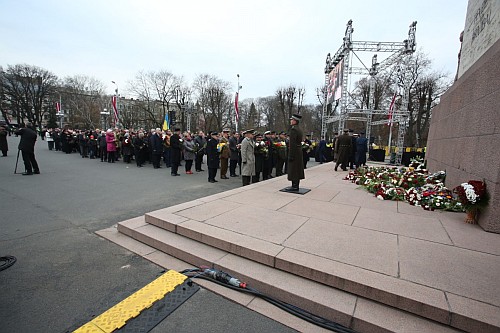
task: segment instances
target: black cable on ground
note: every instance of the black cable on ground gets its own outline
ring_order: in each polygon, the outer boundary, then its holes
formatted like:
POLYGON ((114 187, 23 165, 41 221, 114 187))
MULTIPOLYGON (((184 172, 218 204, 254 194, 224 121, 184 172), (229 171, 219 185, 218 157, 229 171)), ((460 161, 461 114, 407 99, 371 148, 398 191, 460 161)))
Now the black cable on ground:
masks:
POLYGON ((4 270, 12 266, 18 260, 13 256, 2 256, 4 257, 0 257, 0 271, 4 270))
POLYGON ((196 268, 194 269, 188 269, 180 272, 191 278, 198 278, 207 280, 229 288, 235 290, 253 295, 261 298, 285 311, 320 327, 340 333, 356 333, 354 330, 337 323, 315 315, 305 310, 295 306, 266 295, 253 288, 248 287, 245 283, 240 283, 239 280, 233 278, 226 273, 209 269, 204 271, 196 268), (232 278, 231 282, 228 282, 228 278, 232 278), (234 285, 237 281, 238 286, 234 285))

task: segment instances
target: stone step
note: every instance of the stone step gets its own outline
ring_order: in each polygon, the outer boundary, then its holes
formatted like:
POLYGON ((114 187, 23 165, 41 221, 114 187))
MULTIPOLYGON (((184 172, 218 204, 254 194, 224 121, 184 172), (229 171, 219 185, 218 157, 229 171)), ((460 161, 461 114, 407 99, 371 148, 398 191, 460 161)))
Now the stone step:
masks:
POLYGON ((186 218, 174 213, 186 207, 174 207, 164 209, 148 213, 144 217, 144 222, 183 236, 212 247, 310 280, 400 309, 434 321, 470 332, 500 332, 500 321, 498 317, 498 308, 493 306, 399 278, 321 257, 316 255, 299 251, 276 244, 186 218))
MULTIPOLYGON (((360 332, 460 332, 437 322, 336 288, 270 266, 254 260, 247 259, 224 250, 167 230, 148 223, 142 217, 118 223, 118 231, 123 234, 194 266, 207 266, 222 270, 229 273, 264 293, 300 307, 317 315, 339 323, 360 332)), ((239 251, 235 244, 234 252, 239 251)))

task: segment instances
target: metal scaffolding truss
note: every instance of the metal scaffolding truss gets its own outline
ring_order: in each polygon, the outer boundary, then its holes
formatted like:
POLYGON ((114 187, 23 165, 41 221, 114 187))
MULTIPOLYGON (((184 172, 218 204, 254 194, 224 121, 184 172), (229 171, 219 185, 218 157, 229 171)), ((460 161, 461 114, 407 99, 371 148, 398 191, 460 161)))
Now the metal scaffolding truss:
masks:
POLYGON ((391 115, 391 123, 399 123, 397 143, 396 163, 400 164, 403 150, 405 132, 408 122, 408 112, 407 108, 409 89, 409 75, 405 69, 413 54, 416 46, 415 35, 417 21, 413 22, 409 27, 408 38, 401 42, 386 42, 352 41, 353 30, 351 19, 347 24, 342 44, 333 56, 329 52, 326 59, 325 74, 325 87, 322 120, 321 138, 326 138, 327 124, 338 122, 338 132, 342 131, 347 120, 366 121, 366 135, 370 139, 371 126, 388 123, 388 120, 372 121, 373 115, 391 115), (401 107, 397 110, 382 109, 378 110, 373 109, 375 84, 378 73, 387 72, 391 78, 395 71, 399 72, 399 81, 394 83, 401 100, 401 107), (370 91, 367 108, 360 108, 348 90, 353 75, 364 75, 369 79, 370 91), (357 52, 373 52, 371 67, 367 67, 359 57, 357 52), (392 53, 379 63, 377 59, 377 52, 392 53), (364 67, 355 67, 351 65, 353 59, 357 59, 364 67))

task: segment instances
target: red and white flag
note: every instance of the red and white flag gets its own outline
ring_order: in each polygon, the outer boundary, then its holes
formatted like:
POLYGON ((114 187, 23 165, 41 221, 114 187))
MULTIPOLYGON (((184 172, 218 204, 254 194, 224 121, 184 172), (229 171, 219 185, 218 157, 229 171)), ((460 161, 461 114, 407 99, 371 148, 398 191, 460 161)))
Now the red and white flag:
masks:
POLYGON ((391 101, 389 109, 388 121, 387 125, 389 125, 389 127, 392 123, 393 112, 395 104, 396 96, 397 98, 397 93, 395 93, 391 101))
POLYGON ((60 113, 61 109, 61 106, 59 102, 56 102, 56 109, 57 113, 60 113))
POLYGON ((236 121, 239 121, 239 116, 238 99, 238 92, 236 92, 235 99, 235 113, 236 121))
POLYGON ((112 103, 113 109, 114 121, 115 127, 118 122, 118 117, 117 102, 117 98, 116 96, 112 96, 112 103))

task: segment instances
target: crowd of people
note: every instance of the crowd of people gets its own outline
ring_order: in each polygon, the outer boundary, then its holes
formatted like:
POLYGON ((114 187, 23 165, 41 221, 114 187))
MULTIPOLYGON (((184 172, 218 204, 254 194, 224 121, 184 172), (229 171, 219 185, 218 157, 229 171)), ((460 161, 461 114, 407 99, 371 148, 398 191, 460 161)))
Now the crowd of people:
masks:
POLYGON ((338 167, 340 164, 342 171, 347 171, 347 167, 354 169, 362 166, 366 166, 366 157, 368 150, 368 140, 365 136, 364 131, 358 134, 350 129, 343 129, 343 134, 339 135, 335 133, 333 141, 334 151, 335 171, 338 171, 338 167))
MULTIPOLYGON (((179 168, 183 162, 185 174, 190 175, 194 172, 203 172, 202 165, 206 163, 209 182, 218 182, 217 178, 227 179, 244 175, 244 185, 287 174, 288 160, 287 162, 289 139, 287 133, 283 132, 268 131, 261 133, 251 130, 237 132, 224 129, 219 133, 214 131, 205 134, 202 130, 194 134, 188 131, 182 132, 178 127, 171 131, 158 128, 149 131, 142 129, 138 129, 76 130, 67 127, 63 129, 48 129, 43 132, 43 138, 47 143, 49 150, 60 151, 67 154, 77 153, 83 158, 95 159, 101 162, 114 163, 121 161, 129 164, 134 162, 138 167, 142 167, 147 163, 151 164, 154 169, 169 168, 171 176, 180 176, 179 168), (253 142, 252 158, 249 158, 244 142, 246 137, 253 142)), ((304 137, 302 144, 304 148, 301 157, 305 169, 309 160, 309 153, 313 147, 309 137, 304 137)))
MULTIPOLYGON (((129 164, 133 162, 139 167, 143 167, 146 163, 152 164, 154 169, 169 168, 171 176, 179 176, 179 168, 184 161, 184 170, 187 175, 193 174, 193 164, 195 172, 203 172, 202 166, 206 157, 206 166, 208 170, 208 182, 217 183, 217 171, 220 179, 227 179, 241 175, 245 185, 280 176, 288 173, 290 157, 290 133, 271 131, 260 133, 253 130, 247 130, 241 133, 224 129, 220 133, 213 131, 206 135, 203 131, 193 134, 188 131, 182 132, 178 127, 171 131, 158 128, 149 131, 140 129, 76 130, 66 127, 62 129, 45 129, 39 133, 47 143, 49 150, 61 151, 67 154, 77 153, 83 158, 96 159, 104 163, 114 163, 122 159, 123 163, 129 164)), ((366 155, 369 141, 364 137, 364 133, 354 134, 351 130, 345 129, 342 135, 335 134, 333 142, 328 145, 332 147, 333 156, 326 158, 327 143, 323 139, 318 144, 311 142, 309 136, 300 134, 300 159, 306 170, 313 146, 321 164, 334 158, 336 172, 340 164, 342 170, 346 171, 348 167, 353 168, 366 165, 366 155)), ((5 132, 1 131, 0 136, 5 136, 5 132)))

